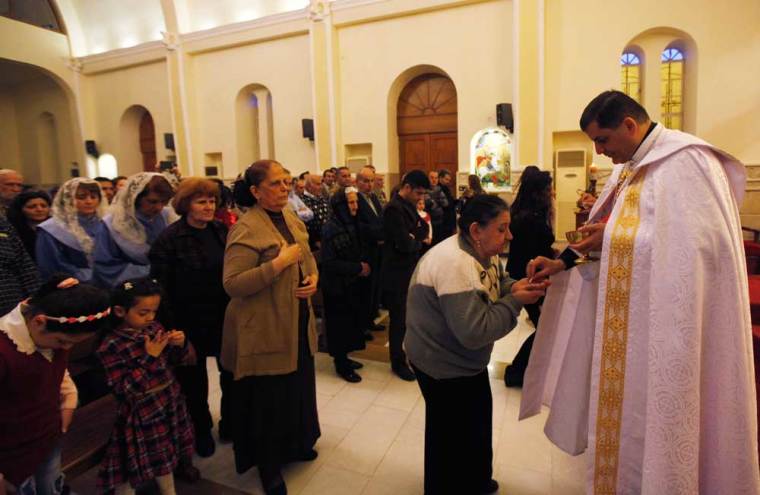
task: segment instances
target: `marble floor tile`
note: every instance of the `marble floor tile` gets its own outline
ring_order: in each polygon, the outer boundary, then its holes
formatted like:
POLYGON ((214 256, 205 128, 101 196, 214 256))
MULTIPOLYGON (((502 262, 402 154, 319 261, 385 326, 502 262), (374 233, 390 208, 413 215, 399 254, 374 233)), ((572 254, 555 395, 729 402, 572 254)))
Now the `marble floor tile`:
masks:
POLYGON ((317 472, 301 492, 293 492, 302 495, 352 495, 361 494, 371 477, 329 465, 323 465, 317 472))
MULTIPOLYGON (((391 373, 388 363, 362 359, 362 383, 349 384, 336 375, 331 357, 320 352, 315 357, 318 408, 322 434, 315 447, 320 456, 312 462, 294 463, 282 468, 290 495, 417 495, 423 492, 425 404, 416 382, 404 382, 391 373)), ((548 414, 546 409, 534 417, 518 422, 521 389, 505 388, 502 380, 503 366, 512 360, 524 340, 534 331, 523 313, 516 329, 494 346, 490 384, 493 398, 493 424, 494 476, 500 483, 499 493, 513 495, 580 495, 584 493, 586 462, 585 456, 571 457, 546 440, 543 429, 548 414)), ((216 455, 206 459, 196 457, 195 461, 208 483, 193 487, 192 494, 207 493, 217 495, 224 486, 234 493, 263 494, 256 467, 241 475, 235 472, 232 443, 217 443, 216 455)), ((213 433, 216 439, 221 393, 215 359, 209 359, 209 404, 215 426, 213 433)), ((85 488, 93 484, 95 468, 73 482, 80 494, 96 493, 85 488)))
POLYGON ((408 416, 407 412, 389 408, 373 405, 364 413, 359 421, 336 448, 328 463, 333 466, 367 475, 373 475, 395 439, 408 416))

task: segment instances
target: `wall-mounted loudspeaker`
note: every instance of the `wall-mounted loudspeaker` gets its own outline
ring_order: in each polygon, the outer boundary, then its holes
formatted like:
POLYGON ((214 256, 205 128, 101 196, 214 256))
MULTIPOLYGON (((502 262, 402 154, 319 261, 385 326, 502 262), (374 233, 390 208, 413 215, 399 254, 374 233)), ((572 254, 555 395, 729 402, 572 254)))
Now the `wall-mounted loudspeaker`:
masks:
POLYGON ((99 153, 97 149, 96 144, 94 140, 86 140, 85 143, 86 150, 87 154, 97 158, 99 157, 99 153))
POLYGON ((501 103, 496 105, 496 115, 497 125, 505 127, 510 133, 514 133, 514 126, 512 109, 512 105, 508 103, 501 103))
POLYGON ((308 138, 309 140, 314 141, 314 124, 313 119, 302 119, 302 133, 304 138, 308 138))
POLYGON ((164 135, 164 139, 165 147, 166 149, 174 151, 175 149, 174 138, 172 133, 165 133, 164 135))

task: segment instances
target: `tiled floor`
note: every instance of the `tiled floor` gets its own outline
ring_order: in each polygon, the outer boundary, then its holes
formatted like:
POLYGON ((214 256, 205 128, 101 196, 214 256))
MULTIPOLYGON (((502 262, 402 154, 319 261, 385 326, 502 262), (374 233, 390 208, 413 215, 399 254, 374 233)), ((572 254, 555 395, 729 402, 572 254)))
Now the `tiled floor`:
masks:
MULTIPOLYGON (((289 494, 314 495, 406 495, 423 494, 424 406, 417 384, 405 382, 392 375, 386 363, 364 360, 365 367, 360 372, 364 380, 357 384, 349 384, 336 376, 329 356, 320 353, 316 358, 318 403, 322 436, 316 446, 320 456, 314 462, 290 464, 284 471, 289 494)), ((522 315, 518 328, 496 344, 491 365, 491 384, 494 401, 494 476, 500 483, 500 494, 582 494, 585 471, 583 457, 570 457, 552 445, 542 432, 547 413, 521 422, 517 421, 521 391, 505 388, 501 379, 504 363, 510 363, 521 342, 534 330, 522 315)), ((235 472, 231 444, 218 444, 216 455, 208 459, 197 459, 196 463, 204 478, 210 482, 209 494, 223 493, 222 486, 253 494, 262 494, 256 468, 240 476, 235 472)), ((217 380, 213 380, 210 401, 214 417, 218 419, 219 391, 217 380)))

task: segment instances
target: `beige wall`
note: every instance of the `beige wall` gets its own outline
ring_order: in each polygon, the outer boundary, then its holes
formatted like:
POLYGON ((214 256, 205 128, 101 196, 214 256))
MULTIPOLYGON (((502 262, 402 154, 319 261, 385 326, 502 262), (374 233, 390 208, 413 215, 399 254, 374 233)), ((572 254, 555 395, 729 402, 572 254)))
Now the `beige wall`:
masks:
MULTIPOLYGON (((481 128, 495 125, 495 103, 510 102, 516 106, 520 167, 535 162, 550 169, 555 143, 573 147, 584 146, 584 136, 575 134, 569 141, 554 134, 577 130, 578 116, 589 99, 604 89, 619 87, 619 55, 628 43, 640 43, 653 63, 675 29, 692 40, 697 59, 687 59, 688 75, 687 129, 723 148, 750 164, 760 164, 760 137, 752 121, 760 109, 760 2, 737 0, 718 3, 705 0, 673 0, 664 7, 661 2, 610 0, 602 13, 596 0, 430 0, 344 1, 332 3, 332 15, 309 17, 306 9, 193 33, 198 19, 194 0, 160 0, 161 6, 174 5, 184 21, 163 24, 182 33, 167 37, 166 45, 155 42, 82 59, 82 75, 70 69, 68 41, 65 36, 0 17, 0 57, 37 65, 60 79, 66 96, 81 95, 71 118, 72 145, 80 157, 82 139, 96 139, 101 151, 115 153, 123 173, 141 168, 121 123, 125 110, 136 104, 149 109, 156 125, 158 160, 167 158, 161 134, 171 132, 189 138, 180 146, 191 153, 180 166, 199 175, 209 155, 224 162, 223 176, 230 178, 245 167, 251 156, 237 154, 242 142, 234 105, 241 88, 256 83, 272 92, 272 154, 295 172, 331 164, 343 162, 345 150, 355 144, 371 145, 374 164, 382 171, 398 171, 395 119, 396 96, 411 77, 427 70, 448 73, 458 90, 460 170, 468 170, 470 137, 481 128), (314 117, 320 158, 313 143, 301 138, 300 119, 314 117), (179 69, 167 70, 167 56, 179 69)), ((649 69, 644 101, 656 119, 659 113, 657 76, 649 69)), ((0 147, 21 162, 21 147, 7 134, 0 139, 0 147)), ((85 29, 71 45, 92 44, 95 39, 85 29)), ((71 0, 63 0, 64 14, 75 7, 71 0)), ((0 111, 8 114, 9 106, 0 100, 0 111)), ((226 3, 237 7, 249 4, 232 0, 226 3)), ((610 164, 606 160, 594 157, 594 163, 610 164)), ((72 14, 72 27, 81 20, 72 14)))
POLYGON ((82 77, 82 87, 85 128, 85 139, 96 140, 99 152, 113 154, 117 160, 119 174, 126 175, 142 170, 141 156, 139 152, 139 142, 134 139, 135 120, 125 117, 127 110, 136 105, 146 108, 153 118, 156 132, 156 148, 158 161, 165 160, 171 151, 164 149, 163 134, 172 132, 173 128, 170 105, 166 63, 162 61, 94 74, 87 74, 82 77))
POLYGON ((389 93, 399 94, 401 88, 394 88, 394 81, 400 78, 407 83, 411 78, 408 69, 421 65, 435 66, 445 72, 454 82, 458 95, 459 170, 469 170, 469 146, 471 138, 478 130, 495 125, 495 107, 497 103, 512 102, 512 2, 504 0, 481 3, 351 25, 338 28, 340 87, 340 121, 339 162, 343 146, 355 143, 372 143, 374 165, 381 171, 398 172, 398 146, 394 139, 395 129, 395 107, 397 100, 389 101, 389 93))
POLYGON ((72 117, 67 96, 57 83, 47 76, 41 76, 18 85, 0 90, 0 131, 4 134, 0 141, 0 149, 3 153, 3 167, 13 168, 21 171, 27 183, 49 185, 58 183, 68 178, 74 162, 79 162, 79 153, 71 123, 72 117))
POLYGON ((4 87, 0 92, 0 168, 4 168, 19 169, 21 164, 19 152, 19 143, 16 120, 16 112, 12 92, 4 87))
MULTIPOLYGON (((760 163, 760 136, 754 123, 760 111, 760 2, 741 0, 718 2, 707 0, 671 0, 666 5, 656 0, 644 0, 637 2, 614 0, 605 3, 604 11, 599 11, 599 2, 592 0, 553 0, 546 2, 546 101, 545 154, 551 151, 551 133, 555 131, 575 130, 581 112, 590 99, 603 90, 620 86, 619 56, 626 45, 641 33, 659 27, 671 28, 685 32, 694 40, 697 52, 697 72, 695 133, 748 163, 760 163), (610 20, 599 17, 610 16, 610 20)), ((652 91, 659 95, 659 87, 648 87, 646 101, 652 102, 652 91)), ((650 102, 647 109, 656 120, 659 116, 659 107, 653 108, 650 102)), ((659 53, 647 53, 647 57, 659 57, 659 53)))
POLYGON ((227 49, 201 53, 190 57, 188 72, 192 79, 191 112, 193 150, 196 169, 199 174, 207 153, 222 153, 223 177, 233 178, 249 164, 237 153, 236 100, 241 89, 252 84, 260 85, 268 89, 271 94, 272 105, 273 155, 264 158, 275 158, 295 173, 316 168, 314 145, 306 139, 302 138, 301 119, 313 117, 310 79, 309 38, 306 34, 256 43, 227 49))
MULTIPOLYGON (((0 17, 0 58, 32 65, 50 77, 42 85, 30 85, 17 96, 13 96, 16 111, 14 124, 7 122, 2 126, 15 125, 17 129, 16 154, 12 156, 18 167, 25 169, 27 182, 33 179, 55 181, 57 176, 70 168, 71 162, 78 162, 82 167, 84 162, 84 148, 82 144, 80 117, 76 102, 77 75, 69 66, 70 53, 67 36, 23 23, 0 17), (45 111, 51 112, 56 118, 57 135, 60 152, 58 156, 62 162, 58 170, 36 170, 38 148, 30 149, 34 126, 31 121, 45 111), (39 89, 39 95, 33 94, 39 89)), ((8 137, 3 137, 0 142, 5 142, 3 149, 13 149, 12 145, 7 144, 8 137)), ((4 113, 8 112, 7 103, 4 107, 4 113)), ((11 91, 6 88, 2 92, 11 91)))

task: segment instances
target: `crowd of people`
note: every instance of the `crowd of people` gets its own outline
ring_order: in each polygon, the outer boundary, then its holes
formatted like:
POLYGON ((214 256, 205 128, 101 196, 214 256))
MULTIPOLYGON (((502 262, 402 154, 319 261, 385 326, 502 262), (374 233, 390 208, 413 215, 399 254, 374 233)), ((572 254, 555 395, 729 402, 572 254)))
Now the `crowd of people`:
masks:
MULTIPOLYGON (((320 431, 316 408, 314 354, 317 350, 317 321, 311 299, 319 288, 325 349, 334 360, 336 373, 350 383, 360 382, 362 363, 349 357, 384 327, 376 322, 382 305, 389 311, 389 352, 392 371, 403 380, 416 380, 405 351, 407 288, 421 254, 455 233, 458 204, 450 187, 453 177, 449 171, 409 171, 387 199, 383 176, 367 165, 354 175, 345 167, 294 176, 278 162, 264 159, 251 165, 229 189, 220 181, 193 177, 175 181, 160 173, 144 172, 117 178, 72 178, 51 191, 24 187, 22 175, 12 170, 0 170, 0 225, 4 275, 0 290, 0 315, 27 311, 38 297, 77 300, 79 291, 98 292, 93 304, 44 311, 45 317, 71 321, 72 335, 86 336, 85 345, 97 337, 91 375, 64 378, 71 392, 66 407, 98 396, 96 390, 111 391, 119 401, 119 414, 97 481, 101 493, 128 493, 152 479, 163 493, 173 493, 173 474, 192 481, 199 476, 191 455, 212 456, 216 448, 209 405, 207 357, 217 358, 222 395, 219 439, 234 442, 236 468, 241 473, 257 465, 266 493, 285 493, 282 464, 314 459, 320 431), (101 324, 75 330, 81 319, 101 324)), ((0 471, 15 487, 55 484, 59 480, 37 476, 35 465, 54 465, 61 449, 50 452, 47 444, 26 444, 33 462, 5 469, 0 447, 0 471)), ((44 352, 64 361, 68 349, 83 345, 79 339, 62 338, 44 352)), ((49 325, 50 335, 65 333, 49 325)), ((24 322, 34 337, 31 320, 24 322)))
MULTIPOLYGON (((98 476, 98 493, 130 494, 145 483, 155 483, 162 494, 175 494, 174 476, 193 481, 200 477, 192 456, 212 457, 216 449, 209 403, 208 357, 217 359, 221 389, 220 440, 233 442, 235 468, 239 474, 257 466, 265 494, 287 494, 281 467, 292 462, 315 460, 319 430, 314 356, 319 348, 315 296, 321 293, 324 339, 338 375, 350 383, 361 382, 362 363, 349 356, 372 340, 380 307, 387 308, 390 368, 401 380, 417 381, 425 402, 425 494, 491 494, 499 489, 492 475, 492 400, 487 368, 494 342, 514 328, 523 306, 537 328, 543 299, 554 275, 573 267, 582 253, 609 247, 604 227, 610 216, 623 231, 632 222, 614 219, 638 199, 644 175, 631 171, 658 139, 679 141, 650 121, 642 107, 620 93, 602 94, 585 111, 580 126, 603 152, 622 164, 591 214, 594 222, 582 229, 588 236, 560 254, 553 250, 552 176, 532 166, 525 169, 512 207, 497 196, 485 194, 476 175, 471 177, 460 201, 454 196, 451 171, 408 170, 386 198, 382 176, 368 165, 353 176, 347 166, 295 176, 276 160, 257 160, 229 188, 220 181, 144 172, 127 177, 68 180, 52 192, 25 188, 19 172, 0 169, 0 316, 0 493, 61 494, 60 437, 70 426, 75 408, 97 379, 71 376, 67 370, 69 350, 92 342, 103 387, 117 398, 117 416, 98 476), (511 240, 508 265, 499 258, 511 240)), ((752 477, 743 465, 738 483, 725 479, 722 461, 701 452, 715 487, 758 488, 756 443, 754 449, 737 448, 755 463, 752 477)), ((508 384, 521 385, 534 340, 528 339, 505 377, 508 384)), ((733 162, 699 142, 688 145, 711 151, 703 171, 720 177, 718 159, 733 167, 733 162)), ((681 466, 664 449, 658 456, 665 476, 681 466)), ((604 466, 597 466, 595 483, 616 490, 604 466)), ((714 236, 730 247, 734 232, 717 227, 714 236)), ((746 386, 746 366, 733 368, 734 383, 746 386)), ((694 430, 670 424, 661 423, 687 440, 694 430)), ((731 216, 731 195, 725 185, 726 216, 731 216)), ((657 244, 666 261, 671 244, 657 244)), ((617 289, 610 305, 627 296, 617 289)), ((676 342, 669 347, 674 356, 683 351, 676 342)), ((625 486, 642 487, 633 475, 625 486)), ((634 444, 631 460, 642 463, 634 444)), ((629 272, 616 270, 609 283, 629 272)), ((662 202, 677 207, 666 194, 662 202)), ((609 448, 602 438, 596 449, 609 448)), ((625 233, 614 231, 612 243, 625 233)))

